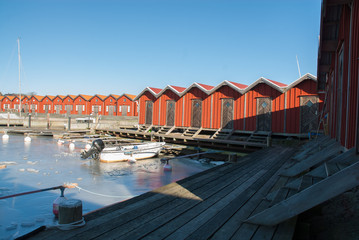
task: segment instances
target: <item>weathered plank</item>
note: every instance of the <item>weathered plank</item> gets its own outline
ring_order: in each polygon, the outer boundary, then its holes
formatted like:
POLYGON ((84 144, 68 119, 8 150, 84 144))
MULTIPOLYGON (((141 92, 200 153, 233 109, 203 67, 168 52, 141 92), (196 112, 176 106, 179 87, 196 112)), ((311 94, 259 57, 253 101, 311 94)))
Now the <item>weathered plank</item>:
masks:
MULTIPOLYGON (((123 235, 123 239, 127 237, 126 233, 129 232, 128 235, 135 234, 142 235, 146 233, 146 231, 152 231, 153 225, 156 220, 155 215, 161 213, 169 214, 169 216, 164 218, 166 222, 172 217, 176 217, 176 214, 181 214, 176 210, 180 207, 178 206, 175 208, 169 208, 167 209, 162 207, 164 205, 169 203, 162 203, 161 210, 158 208, 145 212, 148 217, 143 213, 140 218, 133 218, 133 221, 127 220, 126 222, 122 221, 121 222, 111 223, 112 227, 109 229, 107 224, 106 227, 96 231, 95 235, 96 237, 99 233, 103 234, 99 237, 101 238, 112 235, 119 236, 123 235), (172 215, 171 210, 176 212, 172 215), (140 227, 136 224, 145 225, 140 227), (139 228, 142 231, 138 231, 139 228), (129 231, 134 231, 134 233, 129 231)), ((213 194, 213 191, 219 191, 221 188, 231 184, 231 179, 226 180, 229 182, 223 181, 227 178, 224 174, 223 176, 219 176, 206 184, 201 184, 206 188, 202 188, 199 190, 203 193, 197 195, 202 198, 206 198, 206 194, 213 194), (219 180, 221 184, 217 184, 219 180), (207 187, 210 190, 206 190, 207 187)), ((187 199, 180 202, 186 204, 191 207, 192 206, 198 204, 198 202, 194 202, 187 199)), ((240 172, 234 174, 233 172, 234 178, 240 178, 241 176, 240 172)), ((254 174, 250 171, 250 168, 248 168, 249 173, 254 174)), ((160 224, 154 225, 156 227, 160 226, 160 224)), ((88 235, 88 234, 84 236, 84 240, 88 235)), ((136 237, 132 235, 131 238, 136 237)), ((193 193, 197 193, 194 190, 193 193)))
MULTIPOLYGON (((217 217, 225 223, 221 224, 218 224, 216 231, 211 237, 213 239, 229 239, 234 236, 241 237, 243 232, 237 232, 242 227, 243 221, 249 217, 250 215, 257 207, 263 200, 266 195, 273 190, 273 185, 277 182, 279 178, 278 174, 282 171, 283 167, 278 170, 274 173, 270 179, 266 181, 263 185, 244 206, 240 208, 235 212, 233 211, 240 206, 228 206, 226 210, 230 217, 228 220, 226 218, 222 218, 219 216, 217 217)), ((256 225, 253 231, 258 227, 256 225)))
POLYGON ((336 143, 333 143, 322 150, 302 161, 298 163, 286 170, 281 173, 281 175, 286 176, 294 177, 316 165, 321 163, 334 155, 338 154, 341 150, 342 151, 343 147, 336 143))
POLYGON ((299 214, 319 204, 355 187, 359 185, 359 162, 349 167, 344 169, 314 185, 304 190, 272 207, 247 219, 247 222, 252 223, 266 225, 275 225, 299 214))

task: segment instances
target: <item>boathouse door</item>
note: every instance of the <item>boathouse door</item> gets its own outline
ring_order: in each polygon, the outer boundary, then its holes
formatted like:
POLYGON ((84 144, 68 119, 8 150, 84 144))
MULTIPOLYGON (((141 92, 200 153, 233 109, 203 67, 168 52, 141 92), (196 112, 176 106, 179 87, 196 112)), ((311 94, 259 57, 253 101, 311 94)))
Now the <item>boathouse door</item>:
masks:
POLYGON ((109 105, 108 108, 108 114, 109 116, 113 116, 114 114, 115 106, 111 105, 109 105))
POLYGON ((94 105, 93 107, 93 111, 95 115, 98 115, 99 111, 99 105, 94 105))
POLYGON ((145 124, 148 125, 152 125, 152 121, 153 107, 153 102, 151 101, 146 101, 146 105, 145 120, 145 124))
POLYGON ((202 100, 198 99, 193 99, 192 102, 192 108, 191 127, 199 128, 201 127, 202 117, 202 100))
POLYGON ((35 104, 31 104, 30 109, 31 107, 31 112, 34 113, 36 112, 36 105, 35 104))
POLYGON ((225 129, 233 129, 233 109, 234 102, 232 98, 226 98, 222 99, 222 105, 221 103, 222 108, 221 117, 221 127, 225 129))
POLYGON ((303 96, 301 97, 300 98, 300 132, 303 133, 307 133, 311 131, 317 130, 318 124, 318 96, 303 96))
POLYGON ((65 110, 67 115, 70 115, 72 110, 72 105, 65 105, 65 110))
POLYGON ((45 109, 44 108, 46 115, 49 111, 49 105, 44 105, 44 107, 45 109))
POLYGON ((55 108, 57 114, 60 114, 62 109, 62 105, 57 105, 55 106, 56 110, 55 108))
POLYGON ((167 102, 167 106, 166 111, 167 109, 166 116, 166 126, 174 126, 175 118, 175 101, 173 100, 168 100, 167 102))
POLYGON ((271 98, 257 98, 257 131, 271 131, 271 98))
POLYGON ((128 106, 127 105, 123 105, 122 104, 121 109, 122 116, 127 116, 128 110, 128 106))

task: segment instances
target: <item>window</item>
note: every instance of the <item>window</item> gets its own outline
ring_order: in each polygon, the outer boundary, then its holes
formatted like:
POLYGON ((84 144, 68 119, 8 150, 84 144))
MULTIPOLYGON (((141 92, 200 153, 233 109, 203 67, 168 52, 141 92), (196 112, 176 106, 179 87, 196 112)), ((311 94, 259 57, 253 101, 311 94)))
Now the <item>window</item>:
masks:
POLYGON ((83 111, 85 111, 85 105, 81 106, 83 107, 83 111))
POLYGON ((124 98, 124 102, 126 102, 126 98, 124 98))
POLYGON ((108 112, 108 106, 106 106, 106 112, 108 112))
POLYGON ((128 108, 128 112, 130 112, 130 106, 128 106, 127 110, 128 108))

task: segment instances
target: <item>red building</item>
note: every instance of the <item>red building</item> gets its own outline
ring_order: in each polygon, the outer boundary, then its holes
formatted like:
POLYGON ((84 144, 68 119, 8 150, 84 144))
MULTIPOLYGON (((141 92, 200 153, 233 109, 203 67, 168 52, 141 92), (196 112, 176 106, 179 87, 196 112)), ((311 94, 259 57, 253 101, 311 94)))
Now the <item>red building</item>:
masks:
POLYGON ((91 109, 91 113, 95 115, 104 115, 105 110, 105 106, 104 101, 107 96, 103 95, 101 95, 95 94, 90 100, 91 109))
POLYGON ((63 107, 61 113, 64 114, 69 115, 74 114, 75 110, 74 112, 74 100, 76 97, 76 95, 68 95, 63 98, 63 107))
POLYGON ((281 133, 284 132, 284 122, 285 116, 284 112, 285 104, 285 98, 283 93, 287 85, 282 83, 267 79, 262 77, 246 88, 245 93, 245 130, 250 131, 268 131, 277 132, 281 133))
POLYGON ((320 38, 318 60, 318 90, 326 92, 325 103, 325 127, 332 138, 334 138, 348 149, 355 147, 359 153, 359 121, 358 112, 359 102, 358 93, 359 89, 358 85, 359 79, 359 13, 359 0, 348 0, 344 1, 334 0, 327 0, 322 3, 321 21, 320 38))
POLYGON ((42 106, 41 102, 44 97, 45 96, 34 95, 29 97, 29 112, 32 113, 37 113, 42 106))
POLYGON ((58 95, 53 99, 54 111, 53 113, 60 114, 62 114, 63 108, 64 110, 63 103, 63 99, 67 96, 60 95, 58 95))
POLYGON ((182 94, 184 109, 183 117, 181 126, 188 127, 200 128, 201 127, 206 128, 210 128, 211 122, 210 123, 211 109, 211 99, 209 96, 211 90, 215 87, 204 84, 194 83, 185 90, 182 94))
POLYGON ((118 116, 138 116, 138 109, 137 102, 133 100, 136 98, 136 95, 127 94, 123 94, 117 98, 118 114, 118 116))
POLYGON ((13 110, 14 109, 13 105, 13 101, 15 97, 16 96, 5 96, 2 101, 2 109, 4 112, 8 112, 13 110))
POLYGON ((284 132, 289 133, 297 134, 302 133, 306 133, 317 130, 323 103, 323 94, 318 94, 317 87, 317 78, 308 73, 303 76, 287 86, 287 89, 285 93, 285 112, 286 118, 284 132))
MULTIPOLYGON (((121 109, 118 109, 117 99, 121 96, 118 95, 111 94, 105 98, 104 101, 105 110, 104 115, 115 116, 120 115, 119 113, 121 109)), ((127 114, 127 111, 126 112, 127 114)))
POLYGON ((182 93, 184 92, 186 88, 175 86, 169 85, 159 92, 157 96, 157 100, 159 105, 159 124, 157 125, 164 126, 182 126, 183 112, 184 108, 183 107, 183 98, 181 98, 182 93))
POLYGON ((54 105, 53 101, 55 97, 56 96, 46 95, 41 101, 41 106, 38 110, 37 112, 46 114, 48 113, 52 114, 54 111, 54 105))
POLYGON ((158 120, 158 114, 153 114, 159 112, 159 106, 157 101, 157 96, 161 91, 163 89, 148 87, 146 87, 142 92, 135 97, 134 101, 138 100, 139 104, 139 124, 152 125, 158 125, 159 121, 158 120))
POLYGON ((91 108, 90 99, 94 96, 80 94, 74 98, 74 109, 73 114, 84 115, 89 115, 91 112, 91 108))
POLYGON ((244 130, 244 122, 245 114, 244 110, 245 102, 244 90, 246 89, 247 85, 242 84, 229 81, 225 80, 214 88, 211 92, 210 96, 211 100, 210 128, 220 129, 219 128, 239 130, 244 130))

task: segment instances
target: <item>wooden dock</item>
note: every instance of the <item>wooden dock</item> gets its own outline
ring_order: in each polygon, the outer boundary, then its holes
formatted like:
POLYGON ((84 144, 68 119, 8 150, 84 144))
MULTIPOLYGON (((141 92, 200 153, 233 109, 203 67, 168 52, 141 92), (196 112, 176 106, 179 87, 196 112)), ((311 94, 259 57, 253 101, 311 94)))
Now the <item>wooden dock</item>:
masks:
POLYGON ((203 128, 181 127, 152 126, 147 126, 143 125, 137 129, 126 128, 106 129, 96 129, 96 133, 107 134, 119 137, 132 138, 146 140, 155 140, 164 141, 171 143, 191 145, 201 147, 205 147, 221 149, 227 149, 241 151, 252 151, 267 147, 270 144, 271 132, 248 132, 236 131, 229 129, 209 129, 203 128))
MULTIPOLYGON (((84 227, 68 231, 53 229, 45 230, 31 237, 35 239, 50 239, 56 235, 56 239, 152 239, 205 239, 209 238, 222 239, 236 238, 245 239, 258 239, 262 237, 291 239, 295 226, 295 218, 273 227, 265 227, 243 222, 250 216, 264 209, 280 199, 279 197, 271 201, 264 198, 268 193, 276 191, 287 182, 287 178, 278 175, 295 151, 291 148, 275 147, 262 150, 249 155, 243 158, 237 164, 225 164, 157 189, 126 201, 115 204, 85 215, 86 224, 84 227)), ((280 196, 284 199, 287 194, 280 196)))
POLYGON ((195 175, 159 188, 131 199, 103 208, 85 215, 86 226, 68 231, 62 231, 54 228, 46 230, 42 228, 29 234, 23 238, 42 239, 73 239, 251 239, 292 239, 295 229, 297 216, 302 213, 359 185, 359 158, 354 149, 346 151, 337 143, 326 137, 320 137, 307 143, 299 150, 286 147, 269 147, 245 156, 236 163, 229 163, 216 167, 195 175))

